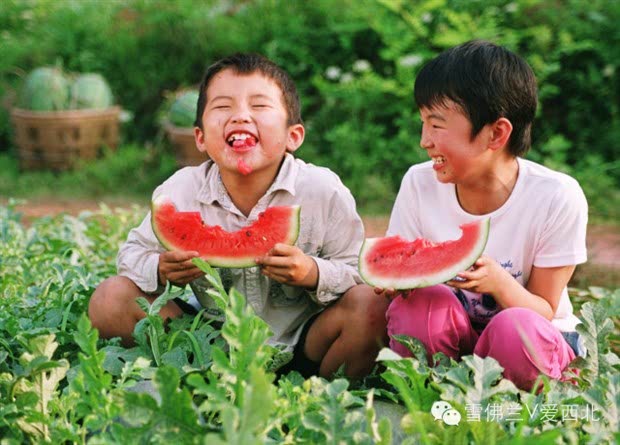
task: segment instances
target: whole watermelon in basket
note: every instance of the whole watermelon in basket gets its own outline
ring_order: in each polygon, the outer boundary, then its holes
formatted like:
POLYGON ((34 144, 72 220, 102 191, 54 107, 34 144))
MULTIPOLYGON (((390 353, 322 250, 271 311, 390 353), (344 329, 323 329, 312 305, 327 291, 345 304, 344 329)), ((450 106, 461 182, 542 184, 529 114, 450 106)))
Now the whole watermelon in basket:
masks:
POLYGON ((197 103, 199 95, 197 91, 185 91, 177 95, 169 109, 168 120, 172 125, 179 127, 193 127, 196 116, 197 103))
POLYGON ((26 77, 18 102, 18 106, 25 109, 37 111, 47 111, 66 110, 69 105, 70 83, 60 69, 52 67, 42 67, 32 70, 26 77))
POLYGON ((86 73, 78 76, 72 84, 71 90, 70 109, 103 109, 111 107, 114 102, 112 92, 106 80, 100 74, 92 73, 86 73))

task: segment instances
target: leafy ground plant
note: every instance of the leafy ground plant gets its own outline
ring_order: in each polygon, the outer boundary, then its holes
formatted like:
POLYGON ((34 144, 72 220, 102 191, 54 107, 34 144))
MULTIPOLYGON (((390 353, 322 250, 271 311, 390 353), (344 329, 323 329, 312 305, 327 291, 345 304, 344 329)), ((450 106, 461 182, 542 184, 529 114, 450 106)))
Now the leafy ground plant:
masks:
MULTIPOLYGON (((502 378, 500 365, 492 359, 469 356, 458 362, 437 355, 435 367, 414 358, 403 359, 384 349, 375 372, 364 381, 352 382, 340 377, 330 381, 317 377, 305 380, 295 372, 277 379, 273 370, 289 356, 265 342, 272 335, 268 326, 256 316, 239 291, 224 289, 217 274, 206 264, 198 261, 212 287, 209 291, 226 317, 222 325, 205 318, 202 312, 196 316, 184 316, 165 324, 157 312, 171 298, 186 298, 186 289, 169 288, 153 302, 139 301, 147 315, 135 328, 136 347, 122 348, 118 339, 102 340, 85 315, 89 297, 100 282, 114 272, 114 257, 129 228, 137 224, 144 211, 102 208, 97 212, 41 218, 24 225, 12 202, 0 210, 0 436, 4 443, 117 443, 324 444, 382 444, 401 443, 452 444, 527 443, 617 443, 619 424, 620 387, 618 358, 609 341, 617 341, 618 291, 597 288, 579 291, 583 324, 580 329, 589 350, 588 358, 574 362, 571 384, 542 379, 540 392, 524 393, 502 378), (436 406, 451 406, 450 419, 438 414, 436 406), (386 417, 385 405, 400 409, 386 417)), ((418 357, 425 353, 418 341, 399 337, 418 357)))

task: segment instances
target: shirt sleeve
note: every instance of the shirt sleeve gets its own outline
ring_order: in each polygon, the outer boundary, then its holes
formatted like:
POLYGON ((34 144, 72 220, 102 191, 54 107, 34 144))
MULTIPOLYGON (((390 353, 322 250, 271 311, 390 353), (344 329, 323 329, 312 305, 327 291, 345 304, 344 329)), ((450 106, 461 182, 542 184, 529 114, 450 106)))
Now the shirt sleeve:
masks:
POLYGON ((546 221, 542 231, 534 260, 534 267, 555 267, 580 264, 587 260, 586 245, 586 231, 588 216, 588 208, 586 198, 579 184, 572 179, 556 188, 555 192, 550 204, 546 221))
POLYGON ((418 217, 413 209, 420 208, 416 205, 417 199, 414 184, 414 171, 410 169, 404 176, 392 210, 386 236, 400 236, 406 239, 413 240, 422 237, 419 227, 418 217))
POLYGON ((166 288, 158 284, 158 272, 159 254, 165 250, 156 238, 151 226, 151 213, 149 212, 140 225, 129 232, 126 242, 121 247, 117 256, 117 269, 118 275, 126 277, 132 280, 140 289, 146 293, 161 293, 166 288))
POLYGON ((332 301, 337 299, 351 287, 362 282, 358 272, 358 256, 364 237, 363 223, 356 210, 354 199, 346 189, 344 193, 336 193, 329 204, 330 206, 322 249, 317 256, 313 256, 318 268, 319 276, 316 292, 311 292, 311 296, 318 304, 325 305, 332 301))

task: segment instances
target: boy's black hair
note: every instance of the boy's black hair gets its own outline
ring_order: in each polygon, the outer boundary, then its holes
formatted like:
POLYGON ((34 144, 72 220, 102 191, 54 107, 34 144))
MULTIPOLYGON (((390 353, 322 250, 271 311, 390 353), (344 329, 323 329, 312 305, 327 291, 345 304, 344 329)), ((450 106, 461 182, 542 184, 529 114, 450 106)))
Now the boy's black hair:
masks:
POLYGON ((276 83, 282 92, 282 98, 288 117, 287 125, 302 124, 299 98, 295 84, 287 73, 276 64, 262 55, 251 53, 237 53, 221 59, 208 67, 204 75, 200 86, 197 107, 195 126, 202 128, 202 117, 207 100, 207 89, 212 78, 218 73, 227 69, 231 69, 235 74, 248 75, 257 72, 270 79, 276 83))
POLYGON ((445 51, 429 62, 422 68, 415 81, 414 94, 418 108, 431 108, 438 105, 446 105, 446 101, 450 100, 458 104, 472 124, 472 140, 486 124, 492 123, 503 116, 511 122, 513 129, 508 144, 509 152, 515 156, 520 156, 526 153, 531 144, 531 128, 537 105, 537 90, 536 81, 533 71, 524 59, 505 48, 483 40, 472 40, 445 51))

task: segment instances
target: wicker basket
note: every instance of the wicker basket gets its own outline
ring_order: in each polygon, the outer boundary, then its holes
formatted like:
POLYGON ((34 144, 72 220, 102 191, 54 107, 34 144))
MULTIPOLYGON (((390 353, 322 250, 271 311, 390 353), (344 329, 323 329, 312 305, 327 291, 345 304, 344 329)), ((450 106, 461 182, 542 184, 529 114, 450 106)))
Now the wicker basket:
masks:
POLYGON ((112 107, 100 110, 34 111, 15 108, 10 111, 15 132, 15 140, 22 169, 49 169, 58 171, 73 168, 77 161, 94 159, 100 156, 102 148, 106 146, 112 149, 116 149, 119 137, 119 125, 120 107, 112 107))
POLYGON ((209 156, 205 153, 199 151, 196 146, 193 127, 177 127, 169 123, 165 123, 164 127, 169 141, 173 147, 178 166, 194 166, 199 165, 209 159, 209 156))

